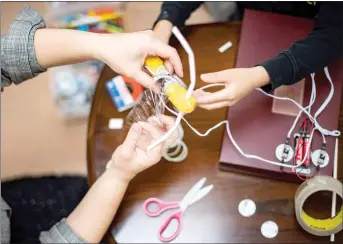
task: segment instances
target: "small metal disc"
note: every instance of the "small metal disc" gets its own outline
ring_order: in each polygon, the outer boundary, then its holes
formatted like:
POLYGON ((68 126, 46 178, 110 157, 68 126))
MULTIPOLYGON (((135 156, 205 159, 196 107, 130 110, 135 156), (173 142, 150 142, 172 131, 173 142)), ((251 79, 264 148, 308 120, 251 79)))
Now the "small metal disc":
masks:
POLYGON ((264 237, 270 239, 276 237, 278 233, 278 226, 275 222, 271 221, 267 221, 263 223, 261 227, 261 232, 264 237))
POLYGON ((245 217, 249 217, 253 215, 256 211, 256 205, 252 200, 248 199, 245 199, 241 201, 238 207, 238 210, 241 215, 245 217))

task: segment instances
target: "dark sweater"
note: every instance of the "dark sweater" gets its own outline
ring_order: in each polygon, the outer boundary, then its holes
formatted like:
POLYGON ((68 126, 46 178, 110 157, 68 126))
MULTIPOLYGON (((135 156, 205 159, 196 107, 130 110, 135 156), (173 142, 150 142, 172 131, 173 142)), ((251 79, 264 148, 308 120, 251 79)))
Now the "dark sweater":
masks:
MULTIPOLYGON (((297 41, 287 50, 280 52, 277 56, 258 65, 262 66, 267 70, 272 84, 262 88, 267 91, 271 91, 282 85, 291 85, 301 80, 311 73, 320 71, 331 62, 343 56, 343 2, 237 2, 239 15, 242 16, 245 8, 309 18, 316 20, 315 26, 306 38, 297 41)), ((168 20, 175 26, 182 27, 193 11, 194 11, 204 2, 164 2, 161 9, 161 12, 156 22, 160 20, 168 20)))

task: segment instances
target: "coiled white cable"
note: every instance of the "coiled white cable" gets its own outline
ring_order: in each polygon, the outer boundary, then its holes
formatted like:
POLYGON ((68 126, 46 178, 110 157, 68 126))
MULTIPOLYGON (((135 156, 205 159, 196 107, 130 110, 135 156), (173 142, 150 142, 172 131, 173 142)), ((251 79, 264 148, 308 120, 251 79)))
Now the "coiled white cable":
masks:
POLYGON ((188 155, 188 149, 187 145, 183 142, 184 132, 180 122, 178 127, 179 137, 177 141, 172 145, 164 151, 163 156, 167 161, 172 162, 180 162, 184 160, 188 155), (174 151, 170 151, 173 149, 174 149, 174 151), (179 151, 182 150, 181 152, 179 151))

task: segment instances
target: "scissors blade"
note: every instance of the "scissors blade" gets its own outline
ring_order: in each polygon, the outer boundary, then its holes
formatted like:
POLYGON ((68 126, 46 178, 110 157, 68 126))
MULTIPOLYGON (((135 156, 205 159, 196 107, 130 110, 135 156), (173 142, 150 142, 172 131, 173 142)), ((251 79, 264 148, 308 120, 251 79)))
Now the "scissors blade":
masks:
POLYGON ((197 193, 202 187, 204 184, 206 180, 206 177, 204 177, 195 184, 186 194, 180 203, 180 206, 187 206, 188 204, 194 197, 197 193))
POLYGON ((204 187, 204 188, 197 192, 193 199, 191 199, 187 206, 189 206, 193 204, 198 201, 204 197, 213 189, 213 185, 211 185, 204 187))

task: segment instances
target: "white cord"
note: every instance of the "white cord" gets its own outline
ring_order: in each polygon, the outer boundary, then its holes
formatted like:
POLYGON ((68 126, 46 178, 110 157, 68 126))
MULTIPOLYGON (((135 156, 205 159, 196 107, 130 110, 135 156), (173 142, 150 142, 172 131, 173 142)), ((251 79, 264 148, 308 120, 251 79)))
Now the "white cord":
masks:
POLYGON ((293 102, 296 106, 304 112, 314 124, 314 125, 322 134, 332 136, 336 136, 336 137, 340 136, 341 132, 337 130, 330 131, 322 127, 318 122, 316 118, 326 107, 332 98, 332 97, 334 93, 334 87, 330 76, 326 67, 324 70, 328 80, 329 80, 331 87, 329 95, 322 105, 320 107, 315 114, 315 118, 303 107, 300 104, 293 100, 287 97, 278 97, 268 93, 264 92, 261 88, 257 88, 257 90, 270 97, 281 100, 285 100, 293 102))
MULTIPOLYGON (((242 150, 234 140, 231 133, 229 125, 229 121, 223 121, 208 130, 203 134, 199 132, 189 124, 187 120, 183 118, 183 113, 177 113, 166 106, 166 105, 162 99, 161 100, 165 107, 173 114, 177 116, 177 118, 174 127, 169 130, 166 134, 153 144, 149 145, 148 150, 152 148, 167 139, 176 128, 177 128, 181 121, 181 119, 185 121, 188 126, 199 136, 206 136, 213 130, 217 128, 222 124, 226 124, 227 133, 230 139, 237 150, 245 157, 258 160, 275 165, 290 168, 296 168, 302 165, 305 161, 310 150, 308 149, 310 148, 314 133, 315 130, 317 130, 321 133, 323 137, 323 141, 325 141, 325 135, 336 136, 340 136, 340 131, 336 130, 330 131, 324 128, 318 123, 317 118, 320 114, 326 107, 332 99, 334 92, 334 87, 330 76, 327 67, 324 69, 327 77, 330 83, 331 87, 329 95, 327 98, 317 111, 314 117, 310 114, 311 110, 311 107, 315 101, 316 93, 314 78, 314 74, 311 74, 312 82, 312 89, 310 101, 309 105, 305 108, 292 99, 285 97, 278 97, 271 94, 266 93, 260 88, 256 89, 264 94, 275 99, 291 101, 301 110, 295 120, 292 126, 290 131, 293 131, 299 119, 302 112, 304 112, 312 122, 314 124, 314 128, 311 133, 307 146, 305 155, 301 163, 293 166, 265 159, 261 157, 255 155, 247 154, 242 150)), ((179 41, 187 53, 189 58, 190 74, 190 84, 188 88, 186 98, 189 98, 195 87, 196 80, 195 79, 195 65, 194 54, 188 43, 180 32, 177 27, 173 27, 172 31, 179 41)), ((205 89, 211 87, 218 86, 222 86, 225 84, 211 84, 199 89, 205 89)), ((288 132, 289 136, 292 132, 288 132)))
MULTIPOLYGON (((314 104, 316 96, 316 88, 314 78, 314 74, 311 74, 312 85, 312 89, 311 94, 309 105, 306 107, 304 108, 310 113, 312 105, 314 104)), ((287 135, 287 138, 290 138, 292 133, 294 130, 303 111, 301 110, 300 110, 294 122, 287 135)), ((321 134, 323 135, 322 132, 321 134)))
MULTIPOLYGON (((338 138, 336 138, 335 148, 334 163, 333 174, 333 178, 337 179, 338 160, 338 138)), ((336 213, 336 195, 333 191, 332 200, 331 218, 335 217, 336 213)), ((335 236, 333 233, 330 237, 330 241, 333 242, 334 242, 335 236)))
POLYGON ((178 127, 179 137, 177 141, 164 151, 163 156, 167 161, 174 162, 180 162, 184 160, 188 155, 188 149, 187 145, 183 142, 184 132, 180 122, 178 127), (174 148, 175 148, 175 150, 171 152, 169 151, 174 148), (183 150, 180 152, 181 148, 183 150))
MULTIPOLYGON (((310 150, 308 149, 310 148, 314 133, 315 130, 318 130, 315 128, 313 129, 310 136, 308 145, 307 146, 305 155, 303 159, 300 164, 294 166, 280 163, 280 162, 271 161, 258 156, 244 153, 244 152, 238 145, 235 140, 234 140, 229 127, 229 121, 222 121, 209 129, 204 133, 202 133, 197 130, 183 117, 182 116, 182 120, 199 136, 203 137, 208 135, 209 133, 223 124, 226 124, 226 127, 228 135, 231 141, 235 147, 243 156, 247 158, 259 160, 264 162, 278 166, 281 166, 287 168, 296 168, 301 166, 305 161, 310 150)), ((169 111, 175 115, 177 115, 177 113, 171 109, 164 103, 165 108, 169 111)))
MULTIPOLYGON (((182 114, 181 112, 177 114, 177 117, 174 126, 169 130, 160 138, 153 143, 148 146, 147 150, 150 150, 166 140, 177 128, 179 125, 183 116, 183 112, 182 114)), ((160 100, 165 104, 162 99, 160 100)))
MULTIPOLYGON (((196 79, 195 62, 194 58, 194 54, 191 48, 179 30, 175 25, 172 30, 172 32, 179 41, 187 53, 188 54, 190 71, 190 84, 187 91, 186 96, 187 100, 191 95, 195 87, 196 79)), ((149 150, 153 148, 167 139, 176 129, 181 121, 182 116, 183 118, 183 113, 179 112, 177 116, 177 118, 174 125, 167 133, 154 143, 150 145, 149 145, 147 149, 149 150)), ((163 77, 163 73, 161 76, 156 76, 155 80, 159 77, 163 77)))
POLYGON ((181 44, 184 49, 188 55, 189 62, 190 76, 190 84, 187 91, 186 96, 187 99, 189 99, 195 87, 196 83, 196 71, 195 64, 194 55, 193 51, 188 43, 185 39, 184 37, 176 26, 175 26, 172 28, 172 32, 181 44))

